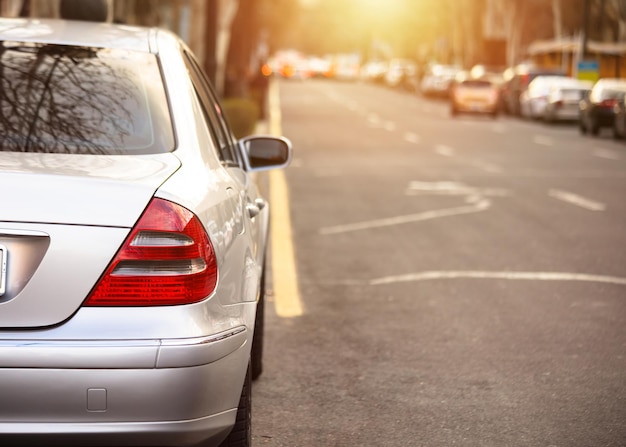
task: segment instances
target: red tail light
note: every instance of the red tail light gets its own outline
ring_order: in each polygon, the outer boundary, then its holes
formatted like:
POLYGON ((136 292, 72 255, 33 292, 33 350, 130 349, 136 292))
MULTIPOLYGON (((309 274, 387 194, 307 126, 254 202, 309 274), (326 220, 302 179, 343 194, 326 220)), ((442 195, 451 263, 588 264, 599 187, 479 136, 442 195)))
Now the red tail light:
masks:
POLYGON ((189 304, 203 300, 214 291, 217 280, 217 265, 214 251, 204 227, 196 216, 185 208, 163 199, 153 199, 137 223, 100 280, 84 304, 86 306, 145 306, 189 304))
POLYGON ((613 108, 616 104, 617 106, 618 100, 616 99, 606 99, 602 101, 601 100, 600 107, 607 108, 613 108))

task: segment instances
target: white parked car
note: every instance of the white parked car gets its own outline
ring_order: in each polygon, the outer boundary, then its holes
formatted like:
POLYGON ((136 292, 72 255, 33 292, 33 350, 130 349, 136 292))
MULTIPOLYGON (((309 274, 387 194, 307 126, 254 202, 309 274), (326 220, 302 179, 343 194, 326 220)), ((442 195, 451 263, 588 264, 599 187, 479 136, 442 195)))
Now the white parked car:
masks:
POLYGON ((88 445, 251 446, 251 379, 261 373, 264 265, 270 211, 249 173, 288 165, 292 146, 284 138, 257 136, 234 140, 213 91, 191 52, 177 36, 162 30, 94 23, 47 20, 0 19, 0 189, 3 193, 0 208, 0 445, 88 445))
POLYGON ((544 112, 543 119, 550 124, 559 121, 578 121, 580 113, 580 103, 589 93, 593 86, 593 82, 582 80, 573 79, 568 82, 557 83, 551 87, 544 112))
POLYGON ((422 78, 420 85, 420 92, 425 96, 444 97, 448 97, 455 78, 461 71, 460 67, 436 64, 430 66, 422 78))
POLYGON ((551 75, 541 75, 533 79, 529 84, 527 89, 523 91, 520 97, 520 112, 522 117, 533 119, 543 119, 548 102, 548 98, 552 87, 558 85, 565 85, 576 80, 567 76, 551 75))

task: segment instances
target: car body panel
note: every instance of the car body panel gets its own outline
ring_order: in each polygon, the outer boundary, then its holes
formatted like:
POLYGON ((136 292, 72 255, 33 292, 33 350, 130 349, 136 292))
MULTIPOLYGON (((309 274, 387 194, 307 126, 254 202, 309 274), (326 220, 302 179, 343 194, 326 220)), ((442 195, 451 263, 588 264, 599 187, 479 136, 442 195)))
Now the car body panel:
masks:
POLYGON ((461 71, 459 67, 446 65, 434 64, 428 68, 420 82, 420 92, 425 96, 433 96, 446 97, 450 94, 450 89, 457 74, 461 71))
POLYGON ((497 86, 488 80, 484 79, 462 79, 455 83, 452 88, 451 99, 451 109, 453 114, 459 113, 498 114, 499 99, 497 86))
POLYGON ((603 78, 596 82, 590 92, 579 104, 579 109, 580 117, 579 124, 581 131, 585 133, 589 131, 593 135, 597 135, 602 128, 613 128, 615 116, 615 105, 617 105, 618 98, 626 92, 626 80, 620 79, 603 78))
POLYGON ((538 67, 526 64, 520 64, 506 69, 503 73, 504 81, 501 87, 502 101, 502 105, 505 112, 510 115, 519 116, 521 113, 521 107, 520 100, 521 96, 526 90, 531 82, 538 76, 566 76, 565 72, 561 70, 538 67))
POLYGON ((0 214, 0 222, 22 222, 121 227, 131 228, 156 190, 180 165, 180 161, 172 154, 145 155, 133 157, 123 156, 100 156, 73 154, 51 154, 0 152, 0 190, 13 192, 3 198, 0 214), (31 206, 25 207, 24 202, 31 206))
POLYGON ((538 75, 528 85, 528 87, 520 94, 520 112, 522 117, 534 119, 543 118, 549 99, 550 92, 553 86, 564 85, 568 85, 576 80, 567 76, 553 75, 538 75))
POLYGON ((547 122, 562 121, 576 121, 579 117, 579 103, 591 89, 592 83, 587 81, 578 81, 569 85, 556 85, 551 88, 543 117, 547 122))
MULTIPOLYGON (((279 157, 265 156, 259 139, 233 145, 234 161, 224 161, 214 136, 215 129, 204 114, 204 106, 184 59, 188 47, 177 37, 168 31, 112 25, 48 20, 1 20, 0 39, 129 49, 158 55, 177 145, 169 153, 133 155, 9 153, 0 151, 0 187, 16 192, 0 210, 0 244, 7 246, 7 291, 0 298, 0 420, 0 444, 15 445, 43 442, 49 445, 190 445, 195 444, 218 445, 233 427, 250 360, 261 289, 269 223, 269 208, 250 175, 252 171, 286 166, 292 156, 290 143, 276 139, 279 157), (192 212, 208 235, 218 269, 217 286, 209 295, 194 304, 159 306, 97 307, 82 305, 153 198, 165 199, 192 212)), ((219 109, 216 101, 208 105, 219 109)))

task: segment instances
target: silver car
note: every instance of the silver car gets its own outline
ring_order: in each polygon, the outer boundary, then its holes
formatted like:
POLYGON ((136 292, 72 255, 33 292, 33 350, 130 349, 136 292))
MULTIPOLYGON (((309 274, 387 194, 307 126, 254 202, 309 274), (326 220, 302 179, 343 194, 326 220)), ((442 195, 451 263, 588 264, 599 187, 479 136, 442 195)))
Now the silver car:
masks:
POLYGON ((282 137, 254 136, 235 141, 213 91, 187 46, 168 31, 103 24, 46 20, 0 19, 0 445, 250 446, 250 380, 261 372, 263 303, 264 262, 268 228, 269 208, 252 180, 251 172, 287 166, 291 157, 291 143, 282 137))

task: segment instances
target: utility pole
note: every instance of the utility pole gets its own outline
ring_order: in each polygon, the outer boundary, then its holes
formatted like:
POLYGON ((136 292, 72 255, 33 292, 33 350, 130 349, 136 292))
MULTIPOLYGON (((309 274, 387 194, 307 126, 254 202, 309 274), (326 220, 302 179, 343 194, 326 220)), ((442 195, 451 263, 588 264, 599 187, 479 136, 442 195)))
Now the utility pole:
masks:
POLYGON ((583 9, 582 14, 583 12, 582 23, 583 23, 581 57, 582 60, 586 60, 588 55, 588 39, 590 23, 590 16, 591 0, 585 0, 583 9))

